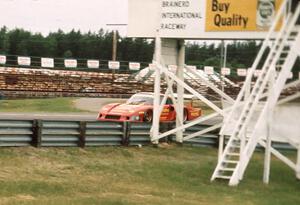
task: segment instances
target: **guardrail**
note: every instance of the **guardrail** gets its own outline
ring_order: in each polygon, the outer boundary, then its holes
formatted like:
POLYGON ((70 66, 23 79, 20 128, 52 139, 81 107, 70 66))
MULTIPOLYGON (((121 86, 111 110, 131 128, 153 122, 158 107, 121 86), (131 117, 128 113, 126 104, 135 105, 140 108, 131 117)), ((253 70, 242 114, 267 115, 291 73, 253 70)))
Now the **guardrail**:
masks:
MULTIPOLYGON (((0 147, 19 147, 24 146, 47 147, 78 147, 107 146, 128 146, 147 145, 151 144, 149 135, 151 127, 151 124, 147 123, 112 122, 88 121, 69 121, 47 120, 8 120, 0 119, 0 147)), ((218 147, 218 131, 213 132, 197 137, 184 142, 184 144, 193 146, 218 147)), ((184 134, 185 135, 208 128, 206 125, 196 125, 187 129, 184 134)), ((285 143, 275 143, 272 145, 280 149, 292 149, 292 147, 285 143)), ((171 123, 169 124, 164 124, 160 127, 165 131, 175 126, 171 123)), ((175 136, 171 135, 170 137, 160 140, 171 142, 175 142, 175 136)))
POLYGON ((34 129, 33 121, 29 121, 9 120, 1 120, 0 123, 0 146, 28 146, 33 144, 34 134, 34 129))
MULTIPOLYGON (((72 147, 76 146, 80 147, 93 146, 118 146, 125 145, 123 146, 145 145, 150 144, 150 139, 149 135, 152 124, 142 123, 116 122, 84 121, 66 121, 44 120, 0 120, 0 146, 4 147, 17 146, 53 147, 72 147)), ((194 144, 200 146, 217 146, 217 134, 211 134, 200 138, 196 138, 187 142, 189 144, 194 144)), ((207 126, 194 126, 185 133, 186 134, 193 130, 199 131, 207 126)), ((173 126, 173 124, 164 124, 161 131, 165 131, 173 126)), ((168 138, 162 140, 169 141, 174 140, 174 135, 168 138)))

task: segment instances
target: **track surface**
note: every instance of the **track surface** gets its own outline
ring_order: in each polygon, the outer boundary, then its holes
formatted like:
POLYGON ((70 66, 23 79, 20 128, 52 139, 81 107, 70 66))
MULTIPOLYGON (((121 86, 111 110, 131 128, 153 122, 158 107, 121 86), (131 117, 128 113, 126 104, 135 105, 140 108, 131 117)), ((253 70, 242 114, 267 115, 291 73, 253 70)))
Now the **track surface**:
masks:
MULTIPOLYGON (((98 112, 102 107, 103 106, 109 103, 115 103, 119 102, 122 103, 126 101, 126 99, 106 98, 81 98, 74 101, 76 108, 86 111, 88 112, 84 113, 10 113, 12 112, 4 113, 0 113, 0 118, 6 120, 4 119, 11 120, 32 120, 36 119, 49 120, 66 120, 70 121, 74 120, 85 121, 93 121, 97 119, 98 112)), ((221 122, 222 118, 221 117, 217 117, 204 123, 204 124, 213 125, 221 122)))

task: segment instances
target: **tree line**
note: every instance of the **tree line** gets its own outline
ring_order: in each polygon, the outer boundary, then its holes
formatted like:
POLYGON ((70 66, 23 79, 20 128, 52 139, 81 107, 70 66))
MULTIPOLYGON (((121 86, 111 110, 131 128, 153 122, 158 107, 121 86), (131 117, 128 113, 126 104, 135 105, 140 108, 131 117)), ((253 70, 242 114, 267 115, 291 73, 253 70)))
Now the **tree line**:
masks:
MULTIPOLYGON (((112 50, 113 32, 101 29, 97 32, 90 32, 84 33, 73 30, 69 32, 64 32, 60 30, 52 32, 45 36, 39 33, 35 33, 17 28, 9 31, 5 26, 0 29, 0 54, 58 58, 94 59, 109 60, 112 58, 112 50)), ((118 35, 118 39, 117 60, 123 61, 151 62, 153 57, 154 45, 154 41, 140 38, 126 38, 118 35)), ((219 69, 222 64, 221 50, 223 46, 219 43, 200 43, 196 42, 188 42, 186 46, 186 63, 192 65, 196 65, 200 67, 207 66, 213 66, 219 69)), ((227 47, 227 67, 234 68, 247 68, 251 66, 256 56, 261 45, 258 41, 231 41, 227 47)))

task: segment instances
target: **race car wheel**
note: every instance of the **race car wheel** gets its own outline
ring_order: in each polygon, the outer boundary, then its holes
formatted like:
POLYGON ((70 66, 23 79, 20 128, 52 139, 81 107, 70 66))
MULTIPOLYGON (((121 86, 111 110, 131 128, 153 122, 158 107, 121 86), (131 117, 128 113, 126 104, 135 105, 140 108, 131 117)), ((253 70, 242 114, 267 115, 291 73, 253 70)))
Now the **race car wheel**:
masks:
POLYGON ((153 114, 152 110, 149 110, 145 112, 144 115, 144 122, 152 122, 153 118, 153 114))

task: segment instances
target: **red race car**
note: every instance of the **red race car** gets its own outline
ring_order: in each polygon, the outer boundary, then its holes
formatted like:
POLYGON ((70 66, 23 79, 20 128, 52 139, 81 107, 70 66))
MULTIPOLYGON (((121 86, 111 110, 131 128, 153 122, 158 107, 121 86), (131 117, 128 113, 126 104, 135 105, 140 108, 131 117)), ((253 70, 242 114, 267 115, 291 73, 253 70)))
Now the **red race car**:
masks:
MULTIPOLYGON (((153 104, 154 98, 153 93, 139 93, 132 96, 127 102, 122 104, 120 103, 114 103, 106 105, 102 108, 98 115, 97 119, 101 121, 121 121, 144 122, 151 122, 153 118, 153 104)), ((161 114, 160 119, 161 122, 168 122, 176 120, 176 114, 172 100, 168 98, 161 114)), ((202 112, 200 108, 195 108, 191 106, 193 105, 189 105, 184 107, 184 121, 192 120, 201 116, 202 112)), ((163 96, 161 96, 162 101, 163 96)))

